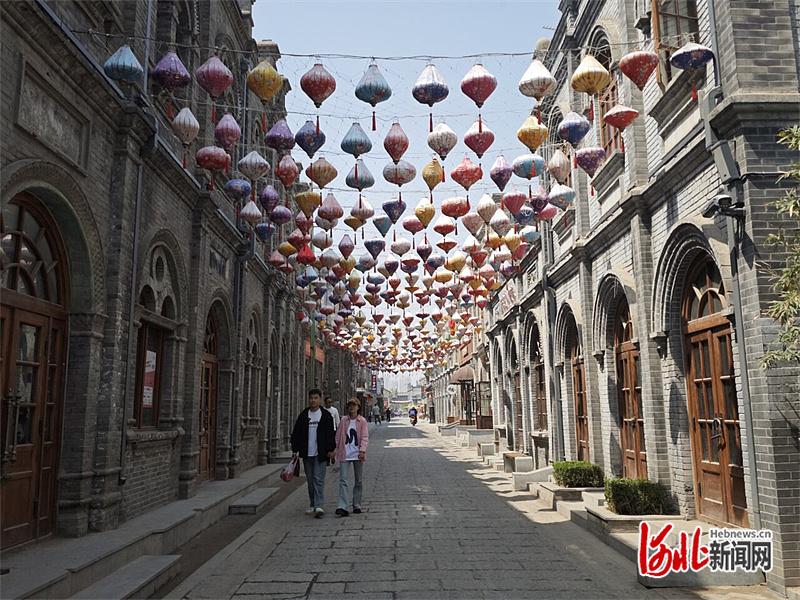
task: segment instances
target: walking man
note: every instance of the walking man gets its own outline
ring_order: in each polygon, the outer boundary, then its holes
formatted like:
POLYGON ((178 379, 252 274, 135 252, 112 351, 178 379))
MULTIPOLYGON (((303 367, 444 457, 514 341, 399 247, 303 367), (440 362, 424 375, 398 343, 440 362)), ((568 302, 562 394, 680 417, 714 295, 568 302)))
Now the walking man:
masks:
POLYGON ((342 418, 336 434, 336 455, 340 464, 339 493, 338 507, 335 512, 336 516, 343 517, 349 516, 348 507, 350 503, 348 495, 348 474, 352 465, 354 476, 354 484, 352 498, 352 512, 356 514, 361 513, 363 464, 366 459, 366 453, 369 437, 367 420, 359 415, 360 401, 356 398, 349 398, 347 405, 348 414, 342 418))
POLYGON ((326 396, 324 400, 324 405, 325 409, 329 411, 333 417, 334 421, 334 429, 337 429, 341 418, 340 417, 338 410, 333 404, 332 398, 330 396, 326 396))
POLYGON ((332 414, 321 408, 322 400, 321 390, 315 388, 310 390, 308 394, 308 408, 302 411, 296 420, 291 437, 291 443, 293 455, 299 454, 303 461, 307 482, 310 506, 306 514, 319 518, 323 516, 324 488, 326 469, 329 459, 334 458, 336 446, 335 433, 332 414))
POLYGON ((379 407, 377 403, 373 405, 372 412, 374 421, 379 425, 381 424, 381 412, 379 407))

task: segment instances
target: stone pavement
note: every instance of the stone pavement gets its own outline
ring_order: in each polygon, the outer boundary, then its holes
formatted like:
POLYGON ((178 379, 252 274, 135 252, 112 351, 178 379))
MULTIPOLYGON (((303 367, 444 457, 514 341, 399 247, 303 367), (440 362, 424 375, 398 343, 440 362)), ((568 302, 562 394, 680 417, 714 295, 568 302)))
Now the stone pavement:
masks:
POLYGON ((765 588, 647 589, 636 582, 635 566, 602 542, 522 492, 513 492, 508 477, 472 461, 466 452, 437 434, 434 427, 422 424, 413 429, 405 418, 378 426, 370 424, 370 442, 364 473, 364 513, 343 518, 334 517, 338 493, 338 473, 328 472, 324 518, 316 519, 303 515, 308 503, 305 485, 167 595, 171 598, 232 598, 238 600, 262 598, 376 599, 567 598, 774 598, 765 588))

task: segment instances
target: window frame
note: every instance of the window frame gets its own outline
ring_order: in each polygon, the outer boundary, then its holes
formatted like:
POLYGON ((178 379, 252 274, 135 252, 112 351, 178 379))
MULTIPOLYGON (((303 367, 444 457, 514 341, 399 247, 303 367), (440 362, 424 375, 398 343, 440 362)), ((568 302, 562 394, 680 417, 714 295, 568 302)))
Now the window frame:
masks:
POLYGON ((654 50, 659 57, 659 64, 656 71, 657 81, 663 92, 667 84, 675 78, 669 60, 672 53, 689 41, 699 43, 699 21, 697 0, 651 0, 652 25, 654 45, 654 50), (662 17, 670 18, 675 21, 676 37, 673 43, 668 43, 672 40, 662 40, 661 32, 662 28, 662 17), (694 8, 694 16, 681 14, 680 10, 682 1, 686 3, 688 12, 691 4, 694 8), (684 21, 689 23, 688 31, 684 33, 681 26, 684 21), (677 10, 674 12, 668 12, 663 5, 669 5, 677 10), (691 23, 695 24, 693 29, 691 23))
POLYGON ((150 321, 142 320, 137 336, 136 373, 136 385, 134 398, 133 417, 135 421, 134 427, 138 429, 159 429, 160 403, 161 399, 163 366, 166 349, 165 339, 169 331, 150 321), (152 410, 153 424, 143 424, 142 420, 143 416, 144 371, 146 360, 146 354, 149 341, 150 332, 157 334, 156 368, 154 377, 152 410))

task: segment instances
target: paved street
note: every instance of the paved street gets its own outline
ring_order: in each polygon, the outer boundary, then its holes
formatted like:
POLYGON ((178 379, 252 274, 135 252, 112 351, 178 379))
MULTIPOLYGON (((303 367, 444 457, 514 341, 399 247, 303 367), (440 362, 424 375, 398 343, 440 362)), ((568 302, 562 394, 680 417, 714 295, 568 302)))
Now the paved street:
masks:
POLYGON ((634 565, 583 530, 552 511, 543 509, 525 493, 511 491, 508 478, 469 459, 475 452, 463 450, 425 424, 413 429, 405 418, 387 425, 370 425, 370 444, 365 468, 364 513, 343 518, 335 517, 339 473, 328 472, 324 518, 316 519, 303 515, 308 503, 305 484, 167 596, 174 598, 308 598, 433 599, 460 598, 640 598, 747 597, 755 590, 729 588, 701 593, 678 589, 649 590, 636 583, 634 565))

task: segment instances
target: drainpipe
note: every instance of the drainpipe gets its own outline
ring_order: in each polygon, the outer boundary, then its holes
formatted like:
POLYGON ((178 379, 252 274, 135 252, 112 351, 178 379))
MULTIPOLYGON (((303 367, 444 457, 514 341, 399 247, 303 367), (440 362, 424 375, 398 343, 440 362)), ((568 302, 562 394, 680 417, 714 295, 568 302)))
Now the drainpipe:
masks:
POLYGON ((542 239, 542 253, 545 258, 542 274, 542 285, 545 301, 545 314, 548 337, 547 350, 550 366, 550 375, 548 379, 551 395, 555 402, 556 435, 555 448, 555 460, 565 460, 565 444, 564 439, 561 391, 556 372, 554 345, 556 310, 555 289, 549 285, 547 268, 553 264, 552 235, 550 223, 546 222, 542 225, 545 230, 542 239))
MULTIPOLYGON (((238 352, 240 347, 241 329, 241 314, 243 275, 244 264, 255 256, 255 236, 252 230, 244 224, 239 216, 236 225, 238 232, 244 235, 249 235, 249 248, 242 254, 237 254, 235 258, 233 294, 233 310, 235 351, 238 352)), ((235 412, 237 403, 239 399, 239 380, 238 361, 232 373, 232 388, 229 419, 230 423, 229 434, 229 461, 236 460, 236 452, 234 443, 236 428, 235 412)), ((248 133, 248 117, 246 108, 248 97, 246 79, 250 64, 249 60, 243 59, 240 64, 241 77, 242 111, 242 134, 239 144, 241 157, 246 149, 248 133)))
POLYGON ((743 226, 745 216, 744 203, 741 178, 738 165, 731 152, 728 140, 719 140, 710 123, 709 115, 712 110, 723 98, 719 68, 719 51, 714 0, 709 0, 709 24, 711 32, 710 43, 714 55, 713 68, 715 88, 707 94, 700 106, 705 129, 706 147, 712 154, 722 183, 727 189, 733 201, 734 209, 725 211, 726 219, 727 241, 730 258, 734 313, 734 329, 738 345, 739 367, 742 386, 742 406, 746 423, 747 455, 750 466, 750 496, 755 506, 747 510, 752 519, 751 527, 761 529, 759 484, 753 425, 753 415, 750 390, 748 367, 738 263, 740 238, 737 231, 738 227, 743 226))
MULTIPOLYGON (((136 367, 136 360, 131 358, 136 356, 137 335, 135 337, 134 314, 137 296, 138 278, 138 256, 140 237, 141 206, 143 171, 143 160, 140 153, 140 159, 137 169, 137 174, 134 213, 134 222, 133 241, 131 259, 131 285, 129 305, 128 347, 127 354, 128 358, 125 376, 125 391, 123 395, 120 449, 120 470, 118 476, 118 485, 123 486, 127 481, 126 471, 127 421, 126 416, 129 404, 133 401, 131 397, 135 392, 135 386, 129 384, 133 376, 132 372, 136 367)), ((145 45, 144 68, 142 88, 145 95, 148 88, 151 23, 153 0, 147 0, 147 21, 145 39, 145 45)), ((155 129, 153 136, 154 141, 153 148, 157 147, 158 135, 158 119, 154 117, 151 121, 155 129)))

